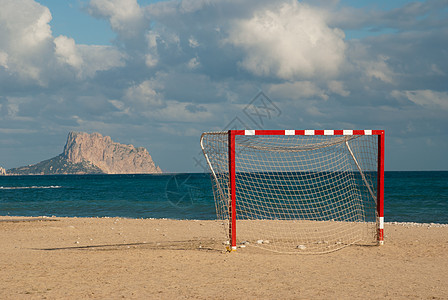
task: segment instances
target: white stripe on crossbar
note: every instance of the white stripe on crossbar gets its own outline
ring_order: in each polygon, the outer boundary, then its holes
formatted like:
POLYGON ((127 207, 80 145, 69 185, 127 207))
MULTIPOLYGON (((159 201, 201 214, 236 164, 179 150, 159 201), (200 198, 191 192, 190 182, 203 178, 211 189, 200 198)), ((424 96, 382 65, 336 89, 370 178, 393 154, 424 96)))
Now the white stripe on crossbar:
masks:
POLYGON ((314 135, 314 130, 305 130, 305 135, 314 135))
POLYGON ((255 130, 245 130, 245 135, 255 135, 255 130))

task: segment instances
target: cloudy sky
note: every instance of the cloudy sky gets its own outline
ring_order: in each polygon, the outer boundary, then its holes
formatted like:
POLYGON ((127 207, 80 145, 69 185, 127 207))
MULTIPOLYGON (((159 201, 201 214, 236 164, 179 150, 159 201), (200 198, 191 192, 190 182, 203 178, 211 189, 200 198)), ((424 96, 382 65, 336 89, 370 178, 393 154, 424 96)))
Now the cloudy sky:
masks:
POLYGON ((165 172, 201 172, 203 159, 200 153, 199 139, 202 132, 233 128, 262 129, 386 129, 386 170, 448 170, 448 0, 410 1, 385 1, 331 0, 325 1, 251 0, 191 0, 163 1, 133 0, 0 0, 0 166, 11 168, 39 162, 61 153, 69 131, 100 132, 118 142, 146 147, 165 172))

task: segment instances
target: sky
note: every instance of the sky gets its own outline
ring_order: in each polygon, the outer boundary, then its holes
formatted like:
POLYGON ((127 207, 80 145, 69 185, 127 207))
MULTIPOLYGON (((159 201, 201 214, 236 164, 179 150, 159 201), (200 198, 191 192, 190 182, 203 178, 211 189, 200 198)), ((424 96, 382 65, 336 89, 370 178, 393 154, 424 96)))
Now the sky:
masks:
POLYGON ((385 170, 448 170, 448 0, 412 1, 385 1, 325 0, 311 1, 268 0, 179 0, 175 1, 125 0, 0 0, 0 166, 7 169, 36 163, 61 154, 69 131, 97 132, 110 136, 116 142, 147 148, 156 164, 167 172, 203 172, 205 165, 199 143, 201 132, 234 129, 384 129, 386 133, 385 170))

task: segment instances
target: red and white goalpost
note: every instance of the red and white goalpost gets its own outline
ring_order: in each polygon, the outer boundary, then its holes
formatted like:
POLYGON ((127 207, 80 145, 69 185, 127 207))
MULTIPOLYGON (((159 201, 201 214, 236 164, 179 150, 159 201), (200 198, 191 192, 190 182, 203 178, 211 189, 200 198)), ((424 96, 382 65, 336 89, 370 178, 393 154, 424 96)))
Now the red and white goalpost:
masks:
POLYGON ((230 130, 226 132, 214 132, 204 133, 201 137, 201 146, 211 171, 215 201, 218 218, 224 221, 229 234, 229 250, 235 250, 238 243, 248 244, 280 252, 307 253, 323 253, 333 251, 352 244, 383 244, 384 236, 383 196, 384 192, 384 130, 230 130))

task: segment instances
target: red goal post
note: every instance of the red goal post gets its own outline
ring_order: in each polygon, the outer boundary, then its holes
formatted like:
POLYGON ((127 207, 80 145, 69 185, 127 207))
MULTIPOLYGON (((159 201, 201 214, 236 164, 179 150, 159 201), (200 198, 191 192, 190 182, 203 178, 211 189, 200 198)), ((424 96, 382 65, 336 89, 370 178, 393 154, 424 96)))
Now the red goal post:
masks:
MULTIPOLYGON (((228 210, 227 214, 230 245, 229 250, 236 250, 237 246, 237 193, 237 182, 238 172, 245 172, 237 170, 238 158, 236 138, 243 136, 248 139, 241 142, 248 148, 263 149, 258 151, 270 151, 264 143, 262 146, 250 146, 250 136, 257 136, 261 137, 266 136, 274 137, 285 136, 314 136, 317 138, 329 137, 333 136, 343 138, 331 143, 346 144, 346 155, 355 167, 350 172, 354 173, 358 172, 359 182, 364 181, 366 188, 372 197, 376 202, 376 239, 378 244, 382 245, 384 241, 384 150, 385 130, 229 130, 228 132, 214 133, 204 133, 201 138, 201 145, 208 163, 212 171, 212 177, 216 181, 214 186, 221 190, 220 194, 224 195, 223 188, 220 184, 211 158, 210 149, 203 145, 203 140, 205 135, 222 134, 227 135, 227 143, 228 175, 228 181, 223 181, 228 183, 228 210), (364 164, 356 157, 359 153, 353 153, 348 141, 354 140, 363 136, 377 136, 375 147, 377 152, 375 157, 376 161, 376 190, 374 191, 372 185, 367 182, 366 174, 370 171, 363 170, 361 165, 364 164)), ((310 250, 316 252, 328 252, 337 249, 342 246, 328 246, 324 249, 310 250)), ((306 151, 314 147, 307 145, 298 150, 297 146, 292 152, 306 151)), ((334 244, 347 244, 354 243, 353 241, 341 242, 343 239, 338 239, 334 244)), ((313 243, 317 244, 330 243, 324 239, 313 243)), ((287 152, 280 146, 273 146, 280 152, 287 152)), ((288 218, 275 217, 275 220, 284 219, 290 220, 295 218, 287 217, 288 218)), ((301 244, 296 247, 300 249, 304 249, 307 247, 301 244)), ((300 239, 296 239, 294 243, 303 243, 300 239)), ((253 220, 258 218, 251 216, 247 218, 253 220)), ((323 144, 322 140, 318 140, 317 144, 323 144)), ((264 213, 265 217, 269 219, 268 213, 264 213)), ((215 201, 217 201, 217 197, 215 192, 215 201)), ((331 146, 325 145, 321 147, 329 147, 331 146)), ((274 251, 284 252, 277 249, 274 251)), ((258 163, 262 164, 265 162, 261 161, 258 163)), ((313 247, 309 245, 309 250, 313 247)))

